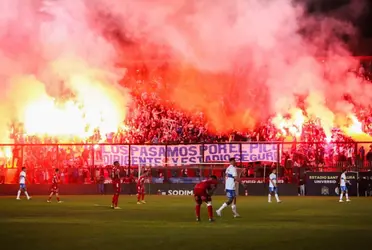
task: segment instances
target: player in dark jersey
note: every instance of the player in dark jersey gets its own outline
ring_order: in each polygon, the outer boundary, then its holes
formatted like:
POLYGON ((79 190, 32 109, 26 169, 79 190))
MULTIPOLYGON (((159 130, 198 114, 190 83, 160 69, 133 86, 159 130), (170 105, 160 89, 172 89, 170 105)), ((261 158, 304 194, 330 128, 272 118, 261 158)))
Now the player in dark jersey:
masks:
POLYGON ((218 183, 217 178, 217 177, 213 175, 208 179, 204 180, 196 185, 194 188, 194 196, 196 204, 195 210, 197 219, 195 220, 200 221, 200 211, 201 205, 204 201, 207 205, 208 213, 210 223, 214 221, 213 214, 212 201, 211 197, 216 189, 218 183))
POLYGON ((137 204, 144 204, 146 203, 144 199, 145 197, 145 181, 148 177, 148 171, 144 171, 144 173, 138 178, 137 183, 137 204))
POLYGON ((59 196, 59 187, 60 179, 59 170, 60 169, 56 168, 52 180, 52 185, 50 190, 50 194, 48 199, 47 202, 50 203, 53 195, 55 195, 58 202, 58 203, 62 203, 59 196))
POLYGON ((114 194, 112 199, 112 203, 111 207, 115 209, 121 209, 118 205, 119 196, 121 191, 121 183, 120 172, 120 168, 119 170, 120 165, 118 161, 114 161, 114 166, 111 173, 112 183, 113 184, 114 194))

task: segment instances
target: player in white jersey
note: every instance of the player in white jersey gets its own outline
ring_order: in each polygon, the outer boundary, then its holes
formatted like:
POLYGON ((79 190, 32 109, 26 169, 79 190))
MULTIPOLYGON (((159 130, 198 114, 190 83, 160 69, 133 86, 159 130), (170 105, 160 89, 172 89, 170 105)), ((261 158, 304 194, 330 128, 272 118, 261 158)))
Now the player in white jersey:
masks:
POLYGON ((216 212, 218 216, 222 216, 222 210, 228 206, 231 205, 232 210, 234 217, 239 217, 239 215, 237 212, 236 208, 236 204, 234 201, 236 197, 236 184, 239 180, 237 173, 236 164, 235 158, 230 158, 229 163, 230 161, 230 166, 226 169, 225 176, 225 189, 228 200, 224 203, 222 205, 216 212))
POLYGON ((341 175, 340 178, 340 197, 339 202, 343 202, 343 196, 345 192, 346 200, 347 202, 351 202, 350 201, 348 194, 348 191, 347 184, 349 184, 351 183, 347 180, 346 175, 347 171, 345 170, 344 170, 341 175))
POLYGON ((276 169, 273 169, 271 174, 269 176, 269 187, 268 202, 271 203, 271 198, 272 194, 275 195, 276 200, 279 204, 281 201, 278 195, 277 180, 276 169))
POLYGON ((19 179, 19 183, 20 187, 17 194, 17 198, 15 199, 20 200, 20 196, 22 191, 24 191, 24 193, 29 201, 31 198, 28 194, 26 187, 26 169, 27 168, 23 167, 21 173, 20 171, 19 179))

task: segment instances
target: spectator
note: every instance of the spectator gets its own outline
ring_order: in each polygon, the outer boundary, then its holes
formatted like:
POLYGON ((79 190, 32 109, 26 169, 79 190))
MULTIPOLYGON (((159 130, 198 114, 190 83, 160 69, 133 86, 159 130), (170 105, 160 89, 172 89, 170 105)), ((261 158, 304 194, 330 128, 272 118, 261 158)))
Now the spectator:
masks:
POLYGON ((5 169, 2 165, 0 168, 0 184, 5 184, 5 169))
POLYGON ((368 167, 372 167, 372 148, 370 148, 370 149, 366 156, 366 159, 368 163, 368 167))
POLYGON ((301 178, 299 181, 299 194, 297 195, 301 196, 305 196, 305 183, 303 179, 301 178))
POLYGON ((105 183, 104 185, 105 181, 104 170, 103 169, 99 170, 99 176, 98 174, 97 179, 99 194, 104 195, 105 193, 105 183))

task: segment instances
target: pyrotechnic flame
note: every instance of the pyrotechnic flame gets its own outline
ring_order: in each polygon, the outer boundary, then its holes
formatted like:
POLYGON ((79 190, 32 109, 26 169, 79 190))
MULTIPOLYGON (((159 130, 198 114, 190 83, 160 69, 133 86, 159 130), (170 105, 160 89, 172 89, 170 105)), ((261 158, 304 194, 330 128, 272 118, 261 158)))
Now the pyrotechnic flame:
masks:
POLYGON ((94 84, 87 78, 81 76, 77 76, 72 79, 72 85, 75 89, 76 97, 72 100, 64 101, 60 103, 56 100, 45 93, 41 93, 38 97, 26 105, 24 113, 24 127, 26 135, 50 136, 61 137, 72 136, 84 139, 93 135, 95 129, 99 129, 102 135, 113 132, 116 132, 123 118, 123 112, 126 107, 120 107, 113 94, 107 89, 102 87, 102 85, 94 84))
POLYGON ((349 117, 349 122, 348 126, 342 128, 342 131, 353 139, 359 141, 372 141, 372 137, 364 132, 362 122, 360 122, 356 116, 352 114, 350 114, 349 117))
POLYGON ((298 109, 294 109, 290 111, 290 118, 286 119, 280 114, 273 118, 272 122, 277 128, 281 130, 282 134, 282 135, 286 136, 288 135, 287 130, 288 130, 290 136, 292 136, 297 138, 301 136, 302 130, 303 125, 305 121, 305 117, 303 114, 302 110, 298 109))
POLYGON ((332 139, 332 138, 329 134, 327 137, 326 135, 326 139, 325 137, 327 143, 330 143, 332 139))
POLYGON ((0 151, 0 158, 4 158, 9 159, 12 157, 12 151, 10 147, 5 147, 1 150, 0 151))
POLYGON ((351 114, 348 117, 348 119, 347 126, 344 126, 342 129, 343 132, 348 135, 352 137, 365 134, 363 130, 363 126, 362 124, 355 115, 351 114))
POLYGON ((357 133, 356 134, 364 133, 362 128, 362 124, 354 115, 350 115, 350 118, 352 122, 352 125, 348 128, 348 132, 351 134, 357 133))

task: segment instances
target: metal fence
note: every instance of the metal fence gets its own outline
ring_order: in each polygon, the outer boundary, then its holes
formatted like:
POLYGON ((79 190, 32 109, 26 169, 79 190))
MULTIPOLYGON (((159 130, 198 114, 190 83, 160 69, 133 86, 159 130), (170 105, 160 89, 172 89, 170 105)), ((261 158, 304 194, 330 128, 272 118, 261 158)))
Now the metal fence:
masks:
POLYGON ((23 166, 30 170, 35 178, 34 183, 48 182, 54 168, 64 169, 69 182, 76 183, 94 181, 103 169, 109 169, 104 172, 107 176, 111 165, 114 160, 120 160, 123 171, 123 176, 136 175, 142 167, 151 167, 153 178, 163 174, 162 178, 185 177, 191 174, 203 177, 208 173, 224 169, 229 157, 236 157, 238 165, 244 168, 243 174, 248 178, 263 178, 271 168, 277 168, 280 177, 287 178, 291 182, 303 175, 305 171, 339 171, 346 168, 352 171, 367 171, 372 169, 372 142, 335 142, 329 143, 315 142, 230 142, 228 143, 172 144, 142 145, 114 144, 0 144, 0 183, 4 182, 6 176, 6 182, 16 182, 17 176, 16 172, 23 166))

